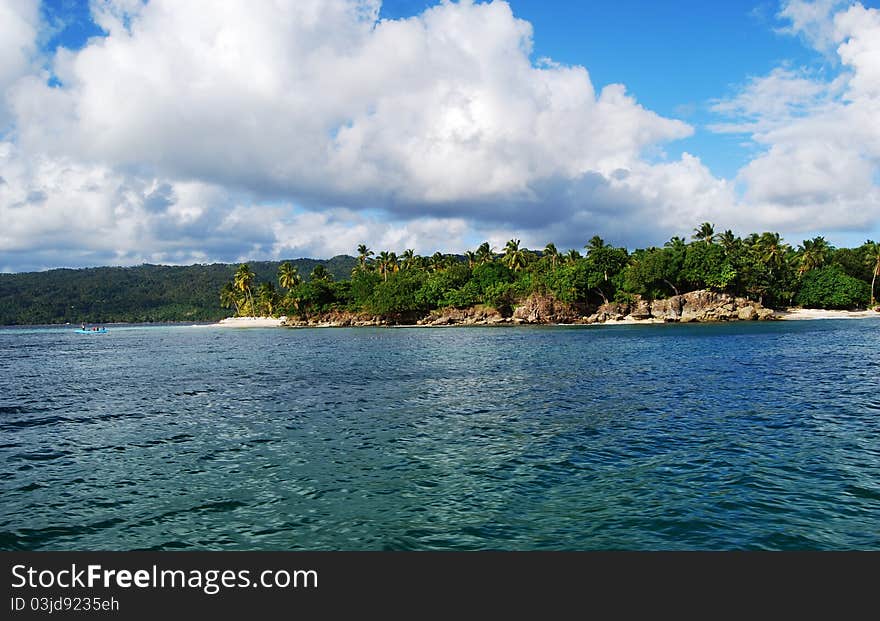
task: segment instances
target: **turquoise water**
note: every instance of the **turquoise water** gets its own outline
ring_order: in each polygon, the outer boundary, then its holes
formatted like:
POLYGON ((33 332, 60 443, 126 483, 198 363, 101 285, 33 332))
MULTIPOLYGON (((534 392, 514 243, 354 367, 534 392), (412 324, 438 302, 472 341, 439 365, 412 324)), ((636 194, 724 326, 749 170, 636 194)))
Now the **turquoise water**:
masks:
POLYGON ((880 321, 869 319, 737 324, 527 328, 227 329, 187 327, 112 327, 106 335, 77 335, 69 328, 0 328, 0 549, 521 549, 880 549, 880 321))

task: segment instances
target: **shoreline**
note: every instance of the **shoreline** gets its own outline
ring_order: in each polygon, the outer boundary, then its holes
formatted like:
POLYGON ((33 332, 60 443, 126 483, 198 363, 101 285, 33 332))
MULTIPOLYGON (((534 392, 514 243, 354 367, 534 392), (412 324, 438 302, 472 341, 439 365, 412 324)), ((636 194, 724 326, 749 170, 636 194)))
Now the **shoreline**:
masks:
POLYGON ((284 322, 287 318, 283 316, 278 318, 268 317, 231 317, 220 320, 217 324, 212 324, 213 327, 236 328, 254 328, 277 327, 282 327, 284 322))
POLYGON ((796 308, 791 308, 775 311, 776 318, 782 320, 809 320, 832 319, 861 319, 880 318, 880 312, 873 310, 856 311, 796 308))
MULTIPOLYGON (((627 316, 622 318, 610 318, 603 321, 573 321, 569 322, 524 320, 515 318, 484 318, 445 322, 396 322, 376 317, 361 321, 323 319, 315 321, 305 320, 296 320, 292 323, 286 323, 288 317, 231 317, 223 319, 216 323, 198 327, 247 328, 323 328, 346 327, 462 327, 529 326, 568 326, 587 325, 592 326, 649 325, 675 323, 735 323, 741 321, 756 321, 760 319, 697 320, 671 321, 653 317, 647 318, 636 318, 627 316)), ((772 316, 766 319, 792 321, 834 319, 863 319, 880 318, 880 312, 872 310, 856 311, 790 308, 774 310, 772 316)))

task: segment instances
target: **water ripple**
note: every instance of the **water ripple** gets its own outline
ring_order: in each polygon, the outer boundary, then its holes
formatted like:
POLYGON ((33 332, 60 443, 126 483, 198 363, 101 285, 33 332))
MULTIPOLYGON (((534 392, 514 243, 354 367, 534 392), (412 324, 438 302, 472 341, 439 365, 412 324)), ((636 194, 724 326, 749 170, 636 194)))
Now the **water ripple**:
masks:
POLYGON ((2 330, 0 389, 0 458, 8 466, 0 475, 0 549, 462 549, 880 549, 880 449, 876 371, 880 358, 876 320, 589 328, 276 330, 218 331, 149 327, 114 331, 99 343, 55 329, 2 330))

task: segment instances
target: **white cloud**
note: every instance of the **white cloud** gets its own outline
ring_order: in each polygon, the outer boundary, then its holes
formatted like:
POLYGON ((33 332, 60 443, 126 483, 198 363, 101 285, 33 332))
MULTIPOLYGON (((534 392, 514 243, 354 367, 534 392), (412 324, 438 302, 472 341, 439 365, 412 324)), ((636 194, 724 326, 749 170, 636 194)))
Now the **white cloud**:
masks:
POLYGON ((809 3, 794 1, 786 3, 781 15, 791 20, 790 32, 804 34, 820 50, 835 49, 843 70, 831 81, 804 69, 778 68, 765 77, 751 79, 735 97, 714 103, 715 112, 729 116, 730 121, 712 126, 715 131, 747 133, 762 152, 739 171, 738 180, 745 188, 744 201, 760 214, 764 225, 789 231, 830 230, 868 230, 880 220, 880 188, 877 181, 880 168, 880 60, 880 11, 857 5, 835 12, 840 3, 830 2, 809 3))
POLYGON ((487 239, 497 246, 514 236, 530 247, 580 247, 595 233, 629 247, 655 243, 709 219, 721 228, 785 226, 795 232, 808 215, 812 226, 859 227, 877 218, 875 174, 880 142, 877 126, 877 12, 858 6, 835 15, 834 3, 786 2, 781 14, 792 23, 789 29, 817 43, 834 40, 845 72, 832 80, 786 64, 763 78, 752 78, 739 95, 713 105, 727 119, 713 129, 747 134, 764 150, 735 180, 746 192, 740 197, 734 182, 714 177, 698 157, 687 153, 663 155, 669 143, 694 133, 688 124, 647 111, 620 83, 595 91, 587 68, 531 59, 532 29, 504 3, 445 2, 409 19, 378 21, 378 0, 175 1, 93 0, 93 19, 107 32, 76 51, 58 49, 49 66, 61 85, 51 86, 34 62, 38 17, 33 4, 0 0, 0 15, 16 15, 18 39, 0 37, 0 88, 15 123, 0 151, 0 218, 11 224, 0 232, 0 269, 149 261, 175 263, 349 253, 364 241, 375 248, 461 251, 487 239))
POLYGON ((616 84, 596 96, 586 70, 580 67, 535 67, 529 60, 531 27, 513 16, 507 4, 442 4, 413 19, 374 22, 375 6, 336 1, 272 3, 226 2, 219 6, 156 0, 129 14, 126 28, 113 2, 103 2, 98 19, 111 35, 78 52, 60 52, 53 66, 65 88, 53 89, 36 79, 20 83, 13 92, 22 143, 32 149, 75 156, 114 166, 149 166, 158 174, 236 185, 257 192, 307 196, 316 202, 359 205, 368 193, 378 205, 402 211, 436 204, 441 212, 450 203, 525 194, 533 181, 561 175, 572 177, 591 171, 606 173, 637 161, 644 148, 691 134, 689 126, 643 109, 616 84))
POLYGON ((5 97, 8 87, 21 77, 34 70, 34 60, 36 53, 37 26, 39 22, 39 7, 37 3, 26 0, 4 0, 0 5, 0 137, 10 121, 5 97))
POLYGON ((849 0, 782 0, 778 18, 789 22, 784 26, 778 29, 779 32, 802 36, 813 47, 822 52, 832 52, 839 39, 835 32, 834 25, 834 15, 842 8, 849 4, 849 0))
MULTIPOLYGON (((16 80, 7 91, 16 115, 15 160, 49 162, 104 179, 101 192, 85 193, 68 184, 47 193, 49 203, 73 191, 72 205, 95 201, 90 209, 106 218, 97 227, 119 227, 120 233, 95 240, 73 223, 70 239, 80 238, 83 248, 128 247, 120 256, 175 256, 172 241, 205 254, 195 237, 239 233, 242 251, 269 254, 280 250, 350 251, 367 233, 388 244, 449 249, 499 227, 539 229, 551 213, 559 223, 577 221, 592 213, 591 195, 574 196, 574 188, 594 188, 610 206, 618 199, 608 180, 615 171, 642 166, 642 152, 692 133, 692 127, 645 110, 618 84, 595 93, 587 69, 531 60, 531 25, 514 17, 507 3, 442 3, 411 19, 377 21, 378 1, 187 2, 102 0, 91 4, 95 20, 108 34, 77 51, 59 50, 51 62, 61 87, 48 86, 44 76, 33 74, 16 80), (187 184, 216 189, 200 199, 217 202, 192 219, 177 217, 187 184), (258 207, 280 203, 314 209, 314 214, 291 215, 291 207, 258 207), (387 213, 371 220, 353 216, 363 207, 387 213), (550 202, 564 194, 562 206, 550 202)), ((42 219, 36 207, 17 208, 20 221, 37 220, 32 231, 21 229, 17 244, 37 244, 42 219)), ((22 188, 43 183, 47 172, 31 164, 30 173, 7 182, 22 188)), ((60 224, 71 217, 70 208, 57 214, 60 224)))

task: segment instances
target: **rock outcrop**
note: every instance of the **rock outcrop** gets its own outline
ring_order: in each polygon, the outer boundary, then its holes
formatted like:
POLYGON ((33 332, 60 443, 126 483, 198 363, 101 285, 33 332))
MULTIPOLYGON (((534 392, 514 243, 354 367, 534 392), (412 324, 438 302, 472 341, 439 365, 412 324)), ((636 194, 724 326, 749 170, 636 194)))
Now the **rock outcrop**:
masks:
POLYGON ((505 318, 496 308, 481 305, 463 309, 447 308, 436 310, 417 322, 417 325, 433 326, 456 325, 494 325, 512 322, 510 318, 505 318))
POLYGON ((703 322, 767 320, 776 318, 774 312, 753 301, 707 290, 699 290, 664 299, 649 301, 634 295, 630 302, 609 302, 598 307, 589 315, 586 307, 562 302, 552 296, 533 294, 515 306, 512 317, 506 317, 494 307, 482 305, 462 309, 448 308, 433 311, 427 315, 412 313, 390 316, 381 316, 343 311, 332 311, 304 319, 290 317, 282 324, 289 327, 329 327, 415 325, 427 326, 525 324, 587 324, 611 322, 678 322, 682 323, 703 322))
POLYGON ((513 323, 524 323, 547 324, 564 323, 580 323, 584 313, 574 305, 560 301, 551 296, 533 294, 516 306, 513 312, 513 323))
POLYGON ((736 298, 727 294, 703 290, 699 290, 661 300, 648 301, 636 296, 631 303, 609 303, 599 306, 594 313, 585 319, 585 323, 602 323, 610 321, 629 321, 678 322, 682 323, 748 320, 765 320, 774 318, 773 310, 764 308, 760 303, 741 298, 736 298))

